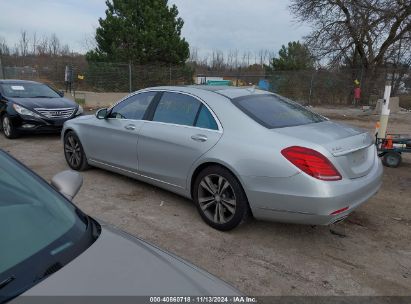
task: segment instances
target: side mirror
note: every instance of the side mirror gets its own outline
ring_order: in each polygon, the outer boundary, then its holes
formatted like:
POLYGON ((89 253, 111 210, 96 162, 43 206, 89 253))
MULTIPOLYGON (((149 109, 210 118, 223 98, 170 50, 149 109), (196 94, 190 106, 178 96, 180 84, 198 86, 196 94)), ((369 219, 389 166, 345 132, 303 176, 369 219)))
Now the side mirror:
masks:
POLYGON ((65 93, 64 91, 58 91, 58 95, 61 97, 64 97, 65 93))
POLYGON ((71 200, 74 198, 79 191, 83 183, 83 178, 78 172, 72 171, 64 171, 59 173, 53 177, 51 181, 51 185, 68 199, 71 200))
POLYGON ((96 113, 96 118, 99 119, 106 119, 108 115, 108 110, 105 108, 101 109, 99 109, 96 113))

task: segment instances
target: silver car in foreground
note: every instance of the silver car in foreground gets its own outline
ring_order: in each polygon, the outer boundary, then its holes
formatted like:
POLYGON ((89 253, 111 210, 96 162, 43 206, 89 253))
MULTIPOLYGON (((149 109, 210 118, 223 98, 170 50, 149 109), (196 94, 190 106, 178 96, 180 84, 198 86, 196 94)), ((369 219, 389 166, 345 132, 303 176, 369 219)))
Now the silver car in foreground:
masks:
POLYGON ((144 89, 128 96, 109 109, 101 109, 93 116, 85 116, 66 122, 62 132, 65 157, 70 167, 75 170, 84 170, 90 165, 106 169, 138 179, 193 199, 203 219, 214 228, 222 230, 232 229, 244 220, 250 212, 256 219, 315 225, 327 225, 341 220, 376 193, 380 189, 383 169, 371 137, 366 131, 331 121, 282 96, 251 88, 194 86, 190 87, 160 87, 144 89))
MULTIPOLYGON (((169 296, 237 296, 241 293, 219 279, 181 259, 143 241, 89 217, 70 202, 82 185, 82 176, 73 171, 65 171, 55 176, 52 181, 52 187, 39 177, 0 149, 0 304, 22 295, 23 303, 94 303, 87 299, 82 300, 78 298, 65 300, 54 298, 47 300, 44 296, 169 296)), ((101 297, 95 303, 105 303, 101 297)), ((129 302, 138 303, 143 301, 137 299, 129 302)), ((119 303, 119 299, 115 299, 111 303, 119 303)))

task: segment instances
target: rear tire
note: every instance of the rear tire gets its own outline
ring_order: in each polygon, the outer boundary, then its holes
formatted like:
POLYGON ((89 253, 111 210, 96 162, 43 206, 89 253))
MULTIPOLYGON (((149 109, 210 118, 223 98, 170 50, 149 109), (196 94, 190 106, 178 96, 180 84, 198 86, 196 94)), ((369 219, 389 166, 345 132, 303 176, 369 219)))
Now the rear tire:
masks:
POLYGON ((77 171, 82 171, 86 170, 90 167, 89 165, 81 143, 77 135, 72 131, 68 131, 64 137, 64 153, 66 161, 70 168, 77 171))
POLYGON ((219 166, 210 166, 201 171, 197 177, 193 186, 193 199, 202 218, 206 223, 217 230, 226 231, 233 229, 246 220, 249 212, 249 206, 247 198, 241 185, 234 175, 228 170, 219 166))
POLYGON ((401 154, 397 152, 389 152, 385 154, 384 155, 382 159, 383 164, 388 167, 397 168, 400 164, 402 160, 401 154))
POLYGON ((1 118, 1 127, 6 138, 10 139, 14 139, 18 137, 19 136, 18 132, 11 122, 10 117, 6 114, 4 114, 1 118))

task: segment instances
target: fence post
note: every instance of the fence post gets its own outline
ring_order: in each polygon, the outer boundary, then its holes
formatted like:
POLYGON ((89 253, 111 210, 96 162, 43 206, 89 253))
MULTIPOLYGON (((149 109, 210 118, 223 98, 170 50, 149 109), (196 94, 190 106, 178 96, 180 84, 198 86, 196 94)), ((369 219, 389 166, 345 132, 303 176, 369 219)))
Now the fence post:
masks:
POLYGON ((76 99, 76 85, 78 81, 78 78, 74 76, 78 73, 75 73, 75 67, 73 63, 70 64, 71 70, 71 78, 70 80, 72 84, 71 83, 72 89, 72 95, 74 99, 75 101, 76 99))
POLYGON ((129 71, 129 91, 131 94, 132 90, 132 69, 131 62, 130 60, 128 65, 129 71))
POLYGON ((4 71, 2 63, 1 56, 0 57, 0 79, 4 79, 4 71))

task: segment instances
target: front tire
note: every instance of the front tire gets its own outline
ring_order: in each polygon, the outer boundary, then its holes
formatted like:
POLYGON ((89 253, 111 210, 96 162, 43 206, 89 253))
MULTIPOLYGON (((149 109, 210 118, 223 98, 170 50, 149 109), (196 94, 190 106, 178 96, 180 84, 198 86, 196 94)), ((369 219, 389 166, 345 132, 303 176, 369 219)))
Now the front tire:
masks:
POLYGON ((195 181, 193 191, 193 199, 202 218, 208 225, 218 230, 227 231, 235 228, 247 218, 249 207, 247 199, 241 185, 233 174, 228 170, 219 166, 210 166, 201 171, 195 181))
POLYGON ((66 133, 64 140, 64 153, 66 161, 70 168, 77 171, 83 171, 89 168, 86 155, 85 155, 83 147, 77 135, 72 131, 66 133))
POLYGON ((1 117, 1 125, 4 135, 9 139, 14 139, 18 137, 18 132, 14 126, 13 125, 10 118, 7 114, 6 114, 1 117))

